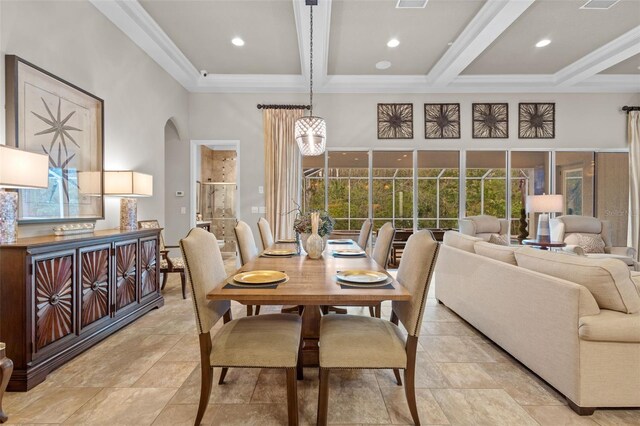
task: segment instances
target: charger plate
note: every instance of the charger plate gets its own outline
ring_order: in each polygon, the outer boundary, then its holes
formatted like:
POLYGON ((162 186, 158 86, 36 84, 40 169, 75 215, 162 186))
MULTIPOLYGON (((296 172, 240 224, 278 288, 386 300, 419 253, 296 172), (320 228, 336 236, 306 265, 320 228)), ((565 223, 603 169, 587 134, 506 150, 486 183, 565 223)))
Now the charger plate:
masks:
POLYGON ((293 249, 268 249, 262 252, 263 255, 272 256, 291 256, 297 254, 297 251, 293 249))
POLYGON ((244 288, 276 288, 278 285, 286 283, 290 280, 288 276, 286 279, 279 281, 271 283, 257 284, 244 284, 234 281, 232 277, 227 280, 227 284, 235 287, 244 288))
POLYGON ((258 270, 254 271, 243 272, 233 276, 233 281, 240 284, 251 285, 257 285, 272 284, 278 282, 283 281, 289 277, 284 272, 267 270, 258 270))
POLYGON ((369 283, 365 284, 359 283, 355 283, 339 280, 335 280, 338 285, 357 288, 375 288, 386 287, 392 284, 393 280, 389 278, 389 279, 386 280, 382 282, 376 283, 369 283))
POLYGON ((275 242, 279 243, 295 243, 297 242, 296 239, 281 239, 275 242))
POLYGON ((353 240, 349 239, 334 239, 326 241, 330 244, 352 244, 353 242, 353 240))
POLYGON ((361 249, 359 248, 356 249, 339 249, 333 250, 333 254, 335 255, 344 256, 361 256, 367 253, 361 249))
POLYGON ((345 271, 339 271, 336 276, 341 281, 350 283, 363 284, 367 284, 378 283, 386 281, 389 277, 385 274, 380 272, 368 270, 347 270, 345 271))

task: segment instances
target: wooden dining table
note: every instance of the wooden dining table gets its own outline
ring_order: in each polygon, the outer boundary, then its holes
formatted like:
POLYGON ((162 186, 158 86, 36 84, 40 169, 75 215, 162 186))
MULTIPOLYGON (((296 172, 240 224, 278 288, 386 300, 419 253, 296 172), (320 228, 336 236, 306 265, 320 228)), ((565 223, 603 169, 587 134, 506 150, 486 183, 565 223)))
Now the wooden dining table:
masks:
MULTIPOLYGON (((289 278, 287 282, 280 284, 275 288, 223 288, 228 285, 228 280, 219 283, 207 295, 208 300, 232 300, 247 305, 303 305, 302 350, 304 366, 318 366, 318 346, 322 306, 367 306, 374 305, 386 300, 399 301, 409 301, 410 293, 369 256, 361 257, 333 257, 333 249, 357 247, 354 242, 351 246, 342 244, 338 245, 328 244, 320 259, 311 259, 304 253, 287 257, 277 257, 260 255, 240 268, 236 273, 259 270, 285 271, 289 278), (383 272, 390 277, 392 288, 343 288, 336 280, 336 273, 347 270, 370 270, 383 272)), ((277 243, 267 249, 296 248, 292 243, 277 243)))

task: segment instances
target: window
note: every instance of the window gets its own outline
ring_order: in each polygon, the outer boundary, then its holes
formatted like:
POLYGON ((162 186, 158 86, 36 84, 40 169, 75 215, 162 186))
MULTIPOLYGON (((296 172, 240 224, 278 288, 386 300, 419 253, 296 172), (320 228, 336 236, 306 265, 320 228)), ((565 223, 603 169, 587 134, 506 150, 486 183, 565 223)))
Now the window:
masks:
POLYGON ((324 166, 325 159, 324 155, 310 157, 302 157, 302 173, 303 177, 301 205, 303 211, 318 210, 325 210, 325 177, 324 166))
POLYGON ((332 151, 327 153, 328 157, 328 212, 336 221, 335 230, 359 230, 363 223, 369 216, 369 165, 368 152, 358 151, 332 151))
POLYGON ((569 215, 577 215, 594 216, 594 172, 595 160, 593 152, 556 152, 556 193, 564 195, 564 206, 562 214, 569 215))
POLYGON ((627 246, 627 238, 629 214, 629 153, 596 153, 596 180, 597 188, 596 195, 597 217, 601 219, 610 221, 611 225, 611 237, 613 246, 627 246))
POLYGON ((418 151, 417 167, 418 193, 418 228, 457 228, 459 209, 459 151, 418 151))
MULTIPOLYGON (((526 197, 529 195, 535 195, 550 194, 549 178, 550 156, 549 152, 517 151, 513 151, 511 156, 511 234, 516 237, 520 232, 520 219, 522 211, 526 205, 526 197)), ((527 214, 525 211, 525 216, 528 220, 528 226, 527 230, 530 238, 535 238, 537 229, 537 217, 533 214, 527 214)))
POLYGON ((466 156, 466 216, 485 215, 490 215, 502 218, 507 218, 506 165, 506 151, 467 151, 466 156))
POLYGON ((375 151, 373 155, 373 166, 372 173, 373 179, 372 208, 374 223, 374 230, 378 230, 385 222, 392 222, 396 229, 408 229, 413 230, 413 151, 375 151))

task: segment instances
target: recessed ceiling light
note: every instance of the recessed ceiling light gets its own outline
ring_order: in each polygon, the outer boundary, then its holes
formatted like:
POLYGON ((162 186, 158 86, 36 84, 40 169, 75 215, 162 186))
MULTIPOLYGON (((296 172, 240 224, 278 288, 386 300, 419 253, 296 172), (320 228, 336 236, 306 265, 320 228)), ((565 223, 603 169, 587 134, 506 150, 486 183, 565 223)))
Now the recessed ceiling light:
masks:
POLYGON ((239 37, 236 37, 231 40, 232 44, 239 47, 244 46, 245 43, 244 40, 239 37))
POLYGON ((386 60, 382 60, 384 61, 377 62, 375 65, 375 67, 379 70, 385 70, 391 67, 391 62, 386 60))
POLYGON ((544 47, 550 44, 551 42, 551 40, 549 39, 543 39, 538 42, 537 42, 535 46, 538 47, 544 47))
POLYGON ((387 43, 387 46, 391 48, 395 48, 395 47, 399 46, 400 43, 398 39, 392 38, 394 39, 390 39, 387 43))

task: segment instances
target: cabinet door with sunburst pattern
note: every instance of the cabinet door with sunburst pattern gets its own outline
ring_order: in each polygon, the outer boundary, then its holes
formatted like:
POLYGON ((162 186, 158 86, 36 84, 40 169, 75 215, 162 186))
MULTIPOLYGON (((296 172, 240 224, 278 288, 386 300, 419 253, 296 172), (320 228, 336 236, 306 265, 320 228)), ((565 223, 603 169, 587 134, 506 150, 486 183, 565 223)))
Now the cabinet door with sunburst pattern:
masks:
POLYGON ((157 239, 141 240, 140 257, 140 269, 141 291, 141 298, 152 293, 157 292, 158 288, 157 250, 157 239))
POLYGON ((73 333, 74 329, 75 304, 74 283, 74 262, 75 258, 74 253, 70 253, 47 259, 34 259, 35 311, 35 328, 36 348, 39 350, 73 333))
POLYGON ((137 301, 137 242, 133 242, 116 245, 116 252, 116 309, 119 310, 137 301))
POLYGON ((108 245, 80 251, 80 272, 79 276, 81 283, 81 327, 85 327, 105 317, 109 316, 110 292, 110 246, 108 245))

